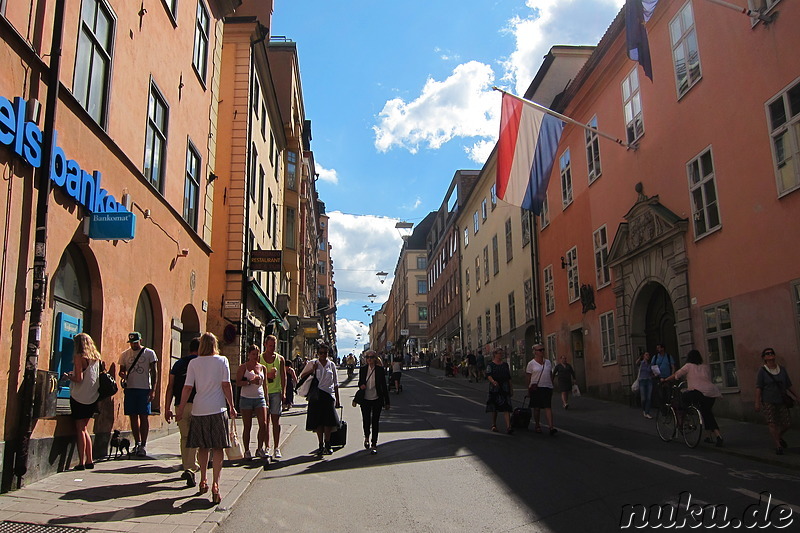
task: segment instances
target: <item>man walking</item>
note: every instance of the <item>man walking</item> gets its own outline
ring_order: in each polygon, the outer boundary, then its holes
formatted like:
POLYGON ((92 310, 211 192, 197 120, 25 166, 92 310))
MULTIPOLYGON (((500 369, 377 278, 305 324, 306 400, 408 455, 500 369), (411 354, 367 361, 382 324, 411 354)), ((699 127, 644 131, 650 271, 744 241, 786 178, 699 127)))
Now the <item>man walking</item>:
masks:
MULTIPOLYGON (((182 392, 185 383, 189 362, 197 356, 199 345, 199 337, 190 341, 187 354, 175 362, 171 370, 165 396, 165 420, 169 423, 174 416, 171 409, 173 398, 176 407, 180 404, 182 392)), ((184 409, 182 418, 177 422, 180 434, 180 445, 183 473, 182 478, 186 480, 188 487, 194 487, 196 483, 195 475, 199 468, 197 460, 197 448, 186 447, 195 391, 193 390, 184 409)))
POLYGON ((120 358, 120 376, 123 381, 124 395, 124 414, 129 416, 131 428, 135 444, 133 451, 138 457, 147 457, 146 446, 149 431, 149 416, 151 412, 151 403, 155 398, 155 389, 158 379, 157 356, 152 349, 143 347, 141 343, 141 334, 137 332, 131 332, 128 337, 129 349, 124 351, 120 358))
POLYGON ((674 374, 677 369, 676 361, 671 355, 667 354, 664 345, 660 343, 656 345, 657 354, 652 360, 652 365, 659 367, 659 372, 657 380, 660 383, 656 390, 658 391, 656 400, 659 407, 663 407, 666 403, 667 395, 666 387, 670 385, 662 383, 664 379, 674 374))
MULTIPOLYGON (((280 420, 283 403, 285 398, 286 376, 285 359, 275 351, 277 339, 274 335, 267 335, 264 346, 265 350, 260 359, 260 363, 264 366, 267 379, 265 385, 266 389, 268 409, 267 432, 269 431, 269 423, 272 422, 273 444, 272 458, 276 460, 282 457, 279 447, 280 435, 280 420)), ((271 454, 267 451, 267 458, 271 454)))

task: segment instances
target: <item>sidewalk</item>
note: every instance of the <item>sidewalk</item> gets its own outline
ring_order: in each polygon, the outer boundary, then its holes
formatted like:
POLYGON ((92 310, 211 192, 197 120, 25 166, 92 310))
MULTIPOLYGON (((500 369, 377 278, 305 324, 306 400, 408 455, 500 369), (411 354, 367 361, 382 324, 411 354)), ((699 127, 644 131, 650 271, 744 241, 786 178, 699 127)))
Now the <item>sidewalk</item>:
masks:
MULTIPOLYGON (((61 472, 26 486, 19 490, 0 495, 0 531, 47 533, 64 533, 87 529, 94 532, 115 532, 204 533, 212 531, 259 473, 263 471, 264 463, 261 459, 231 464, 226 461, 220 484, 221 502, 217 507, 210 502, 210 492, 199 496, 196 488, 188 488, 181 476, 179 449, 179 432, 148 442, 148 458, 103 459, 96 463, 93 470, 61 472), (28 528, 14 522, 29 524, 28 528), (32 526, 36 523, 45 527, 32 526)), ((281 447, 297 426, 282 425, 281 447)))
MULTIPOLYGON (((698 449, 737 456, 784 468, 800 470, 800 431, 796 413, 792 413, 793 425, 785 437, 789 445, 782 457, 776 454, 766 425, 716 417, 724 439, 724 447, 718 448, 712 444, 700 443, 698 449)), ((648 434, 658 439, 655 423, 655 419, 650 420, 643 417, 640 408, 610 401, 600 400, 584 396, 570 399, 569 410, 562 409, 559 392, 554 392, 552 404, 556 427, 562 427, 575 420, 595 420, 602 418, 607 426, 648 434)), ((431 374, 453 383, 488 393, 488 382, 470 383, 464 376, 445 378, 444 371, 432 368, 431 374)), ((515 389, 524 388, 524 384, 515 378, 515 389)), ((515 396, 515 406, 522 400, 518 392, 515 396)), ((664 443, 665 447, 674 443, 664 443)))

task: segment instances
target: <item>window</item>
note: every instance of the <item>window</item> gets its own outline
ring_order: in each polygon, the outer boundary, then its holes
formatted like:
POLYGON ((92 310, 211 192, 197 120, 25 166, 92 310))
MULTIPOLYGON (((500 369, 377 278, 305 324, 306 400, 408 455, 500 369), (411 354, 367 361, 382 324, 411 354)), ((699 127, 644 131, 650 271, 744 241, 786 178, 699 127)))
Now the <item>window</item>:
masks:
POLYGON ((466 327, 466 335, 467 349, 468 351, 472 351, 472 336, 471 338, 472 330, 471 323, 467 322, 466 327))
POLYGON ((202 0, 198 0, 196 18, 196 24, 194 40, 193 65, 204 84, 205 83, 207 70, 209 39, 209 16, 208 12, 203 4, 202 0))
POLYGON ((490 193, 490 197, 492 210, 496 207, 497 203, 496 184, 491 185, 490 193))
POLYGON ((492 250, 493 270, 493 274, 496 275, 499 273, 499 248, 498 237, 496 233, 492 239, 492 250))
POLYGON ((561 157, 560 160, 560 171, 562 191, 562 208, 565 209, 573 202, 573 194, 571 174, 571 164, 570 151, 568 148, 561 157))
MULTIPOLYGON (((259 165, 258 190, 258 212, 259 216, 263 218, 264 200, 265 178, 265 172, 263 166, 259 165)), ((268 211, 268 218, 269 216, 269 208, 272 204, 272 195, 270 190, 269 194, 268 211)))
POLYGON ((484 247, 483 252, 484 279, 484 284, 489 284, 489 260, 488 245, 484 247))
POLYGON ((508 218, 505 223, 506 257, 507 262, 511 261, 513 257, 512 234, 512 223, 510 218, 508 218))
POLYGON ((428 316, 428 308, 426 307, 422 306, 418 307, 418 320, 420 321, 427 322, 428 316))
POLYGON ((578 267, 577 254, 577 248, 574 247, 568 251, 566 255, 568 285, 568 299, 569 303, 573 303, 579 299, 580 288, 578 267))
POLYGON ((484 198, 481 205, 481 215, 482 221, 486 221, 487 217, 488 217, 487 206, 487 200, 484 198))
POLYGON ((471 295, 470 292, 470 269, 466 267, 465 272, 465 282, 466 296, 466 300, 469 300, 471 295))
POLYGON ((604 287, 610 283, 610 273, 608 264, 608 252, 607 229, 605 225, 593 233, 594 252, 595 256, 596 282, 598 288, 604 287))
POLYGON ((522 246, 523 248, 528 245, 531 241, 531 216, 533 216, 528 210, 522 209, 521 212, 521 228, 522 246))
POLYGON ((427 268, 427 257, 423 256, 417 256, 416 261, 417 259, 417 269, 424 270, 427 268))
POLYGON ((465 248, 468 246, 469 242, 469 235, 468 228, 464 228, 464 246, 465 248))
POLYGON ((287 248, 292 249, 296 249, 295 225, 296 221, 296 209, 289 207, 291 208, 287 208, 286 215, 286 229, 284 237, 284 241, 287 248))
POLYGON ((778 194, 781 195, 800 188, 800 81, 790 88, 768 104, 768 116, 771 132, 773 156, 776 167, 776 174, 778 194))
POLYGON ((554 289, 553 266, 549 265, 543 269, 543 273, 545 293, 546 314, 553 313, 555 309, 555 294, 554 289))
POLYGON ((543 200, 542 208, 540 216, 540 223, 542 230, 549 225, 549 204, 548 197, 546 191, 543 200))
POLYGON ((427 294, 427 280, 417 280, 417 294, 427 294))
POLYGON ((178 0, 164 0, 164 3, 169 15, 174 22, 176 21, 177 15, 178 0))
POLYGON ((477 233, 479 229, 479 219, 478 212, 476 211, 473 216, 474 228, 474 234, 478 234, 477 233))
POLYGON ((714 169, 710 147, 687 165, 688 172, 689 186, 692 206, 693 222, 696 240, 721 226, 718 208, 714 169))
POLYGON ((287 185, 288 189, 295 191, 297 190, 297 178, 296 174, 297 168, 297 153, 292 151, 287 151, 287 185))
POLYGON ((513 331, 516 327, 515 297, 513 290, 512 292, 508 294, 508 302, 509 324, 510 330, 513 331))
POLYGON ((115 27, 115 20, 104 0, 83 0, 81 8, 81 18, 76 55, 75 71, 73 82, 73 94, 81 105, 98 124, 105 127, 107 120, 107 104, 115 27))
POLYGON ((277 248, 277 228, 278 212, 278 208, 277 204, 273 203, 272 206, 272 241, 273 249, 277 248))
POLYGON ((732 332, 732 324, 729 304, 723 304, 704 309, 704 318, 707 347, 708 362, 712 372, 712 382, 722 388, 729 388, 738 387, 738 381, 732 332))
POLYGON ((638 70, 638 65, 623 81, 622 88, 624 115, 626 126, 627 140, 630 144, 636 141, 644 134, 641 101, 639 89, 638 70))
POLYGON ((600 327, 602 350, 602 360, 604 364, 607 364, 616 362, 615 335, 614 318, 613 311, 600 315, 600 327))
POLYGON ((326 272, 326 268, 325 261, 321 260, 318 261, 318 265, 317 272, 320 274, 325 274, 326 272))
POLYGON ((260 85, 258 77, 255 70, 253 70, 252 83, 252 98, 251 102, 255 116, 257 117, 259 116, 260 100, 260 85))
POLYGON ((193 229, 197 230, 200 175, 200 171, 201 157, 190 140, 187 146, 185 183, 183 207, 183 218, 193 229))
POLYGON ((159 192, 163 193, 163 179, 166 151, 168 108, 166 103, 154 83, 151 80, 148 110, 148 118, 145 145, 144 175, 148 180, 159 192))
POLYGON ((692 3, 688 2, 675 16, 669 24, 678 97, 683 96, 701 77, 701 70, 696 32, 693 17, 692 3))
POLYGON ((480 265, 479 257, 476 256, 475 261, 475 272, 476 292, 480 290, 481 286, 480 265))
MULTIPOLYGON (((272 216, 273 196, 271 190, 268 190, 267 217, 267 222, 266 229, 268 236, 271 232, 272 216)), ((259 206, 259 214, 263 213, 262 212, 263 200, 261 200, 259 206)), ((263 172, 263 168, 259 167, 261 179, 263 179, 264 174, 263 172)), ((260 192, 260 198, 263 198, 263 187, 260 192)), ((263 180, 261 183, 263 184, 263 180)))
POLYGON ((557 338, 556 334, 549 334, 546 339, 547 356, 550 360, 555 361, 558 359, 557 348, 557 338))
POLYGON ((485 312, 485 322, 486 338, 486 342, 489 343, 491 339, 491 311, 488 307, 485 312))
MULTIPOLYGON (((590 184, 601 176, 601 169, 599 145, 599 137, 596 131, 585 130, 586 151, 588 170, 588 180, 590 184)), ((588 124, 589 127, 597 129, 598 125, 597 118, 595 115, 588 124)))
POLYGON ((258 153, 254 143, 251 148, 250 161, 248 193, 249 193, 250 199, 254 201, 256 197, 256 170, 259 165, 258 162, 258 153))
POLYGON ((533 299, 532 280, 533 279, 529 278, 524 281, 524 294, 525 316, 525 321, 528 322, 532 320, 534 316, 533 307, 533 299))
POLYGON ((496 338, 500 338, 502 334, 501 317, 501 307, 499 302, 495 304, 495 314, 496 334, 496 338))
POLYGON ((483 343, 482 328, 482 319, 479 315, 477 318, 476 328, 477 336, 477 345, 478 349, 480 349, 483 343))

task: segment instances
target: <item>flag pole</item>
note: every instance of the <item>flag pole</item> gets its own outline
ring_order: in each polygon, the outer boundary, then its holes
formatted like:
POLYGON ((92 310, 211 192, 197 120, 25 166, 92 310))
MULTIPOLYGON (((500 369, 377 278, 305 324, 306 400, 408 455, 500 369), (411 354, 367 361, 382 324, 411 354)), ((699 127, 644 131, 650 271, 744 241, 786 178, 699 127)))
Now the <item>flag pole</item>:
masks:
POLYGON ((532 101, 515 95, 493 85, 493 90, 497 91, 510 96, 536 108, 543 112, 551 115, 563 121, 577 126, 610 140, 619 145, 630 149, 634 148, 630 144, 625 142, 620 139, 605 133, 593 127, 584 124, 532 101))
POLYGON ((774 15, 767 16, 757 11, 752 10, 748 8, 742 8, 735 4, 721 0, 707 0, 708 2, 732 9, 746 15, 751 18, 756 18, 766 24, 771 23, 774 19, 774 15))

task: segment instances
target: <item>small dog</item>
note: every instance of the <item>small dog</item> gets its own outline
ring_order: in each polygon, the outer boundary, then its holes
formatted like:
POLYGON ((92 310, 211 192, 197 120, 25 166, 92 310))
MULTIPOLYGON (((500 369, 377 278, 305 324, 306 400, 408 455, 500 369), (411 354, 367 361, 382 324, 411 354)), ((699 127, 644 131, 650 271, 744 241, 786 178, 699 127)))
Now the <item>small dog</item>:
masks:
POLYGON ((124 451, 130 459, 131 455, 130 448, 130 440, 126 438, 120 436, 120 430, 114 430, 111 439, 110 444, 111 448, 111 452, 115 452, 114 455, 114 459, 121 457, 124 451))

